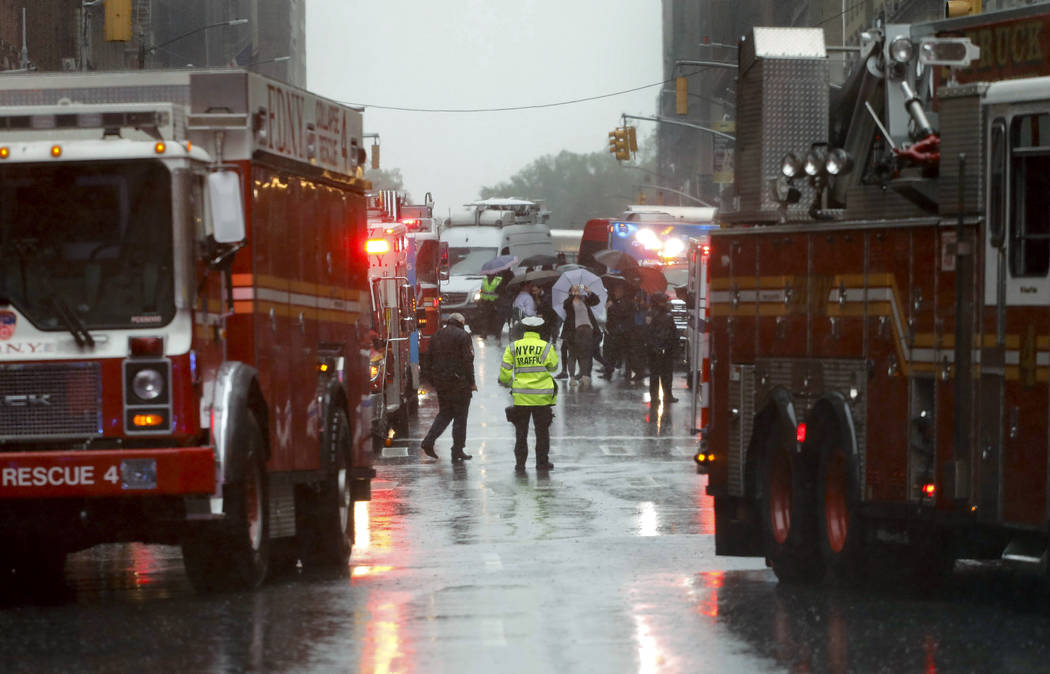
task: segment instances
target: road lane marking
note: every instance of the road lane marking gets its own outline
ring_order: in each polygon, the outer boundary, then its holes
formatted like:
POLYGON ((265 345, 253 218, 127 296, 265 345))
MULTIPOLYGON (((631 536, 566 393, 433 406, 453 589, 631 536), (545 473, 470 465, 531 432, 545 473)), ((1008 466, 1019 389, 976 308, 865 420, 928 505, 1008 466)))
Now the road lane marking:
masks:
POLYGON ((500 556, 496 553, 486 553, 482 555, 486 569, 490 572, 497 572, 503 569, 500 556))

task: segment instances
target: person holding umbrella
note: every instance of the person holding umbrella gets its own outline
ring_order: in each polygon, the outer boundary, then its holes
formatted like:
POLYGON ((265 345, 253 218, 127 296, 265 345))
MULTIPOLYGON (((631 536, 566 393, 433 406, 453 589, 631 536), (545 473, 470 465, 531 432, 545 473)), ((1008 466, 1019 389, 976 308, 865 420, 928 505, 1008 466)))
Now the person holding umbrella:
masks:
POLYGON ((562 305, 566 315, 566 323, 573 331, 572 335, 571 358, 579 366, 579 377, 570 380, 570 388, 578 383, 581 389, 590 388, 595 336, 600 329, 591 307, 598 305, 601 299, 584 285, 574 285, 562 305))

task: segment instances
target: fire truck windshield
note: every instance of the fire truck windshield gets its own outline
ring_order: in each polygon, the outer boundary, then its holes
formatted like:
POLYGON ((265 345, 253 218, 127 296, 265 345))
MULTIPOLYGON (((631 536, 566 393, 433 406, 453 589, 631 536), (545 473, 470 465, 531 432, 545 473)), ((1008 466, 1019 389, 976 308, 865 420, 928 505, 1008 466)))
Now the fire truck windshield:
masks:
POLYGON ((94 329, 157 326, 168 323, 174 316, 171 197, 171 175, 159 161, 119 161, 85 163, 0 165, 0 299, 17 307, 39 330, 73 330, 72 326, 94 329))

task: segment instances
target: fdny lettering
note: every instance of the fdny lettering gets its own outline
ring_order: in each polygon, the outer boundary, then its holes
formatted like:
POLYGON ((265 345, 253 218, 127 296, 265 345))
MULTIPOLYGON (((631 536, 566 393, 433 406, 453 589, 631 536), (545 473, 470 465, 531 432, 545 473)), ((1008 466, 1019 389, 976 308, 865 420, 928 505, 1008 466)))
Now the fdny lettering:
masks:
POLYGON ((515 361, 518 366, 529 366, 542 365, 541 358, 544 346, 534 345, 515 345, 515 361))
POLYGON ((268 84, 268 147, 279 153, 299 159, 305 159, 304 128, 304 109, 305 99, 301 94, 287 91, 276 85, 268 84))
POLYGON ((0 483, 4 487, 33 487, 56 486, 85 486, 95 484, 95 466, 67 466, 3 468, 0 477, 0 483))
POLYGON ((19 354, 50 352, 54 351, 53 344, 43 343, 20 342, 18 343, 7 343, 2 345, 2 352, 8 354, 14 353, 19 354))
POLYGON ((323 165, 341 166, 340 161, 340 154, 339 139, 342 133, 342 129, 340 109, 334 105, 318 100, 315 105, 315 116, 317 128, 317 136, 316 140, 319 163, 323 165))

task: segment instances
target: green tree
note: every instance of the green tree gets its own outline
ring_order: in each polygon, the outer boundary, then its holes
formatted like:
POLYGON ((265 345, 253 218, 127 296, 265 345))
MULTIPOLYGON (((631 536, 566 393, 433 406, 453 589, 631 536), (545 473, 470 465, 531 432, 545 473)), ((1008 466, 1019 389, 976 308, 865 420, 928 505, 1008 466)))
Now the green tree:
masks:
POLYGON ((652 143, 643 141, 638 157, 638 162, 618 163, 608 151, 583 154, 563 151, 558 154, 539 157, 506 181, 481 188, 481 198, 500 197, 515 197, 544 200, 546 206, 552 213, 551 226, 555 228, 582 228, 588 219, 620 216, 628 204, 638 203, 639 185, 649 182, 652 172, 652 143))
POLYGON ((378 169, 374 170, 370 169, 365 171, 364 177, 372 183, 372 188, 374 191, 383 190, 395 190, 405 195, 406 203, 413 203, 410 195, 404 187, 404 180, 399 168, 393 168, 388 170, 378 169))

